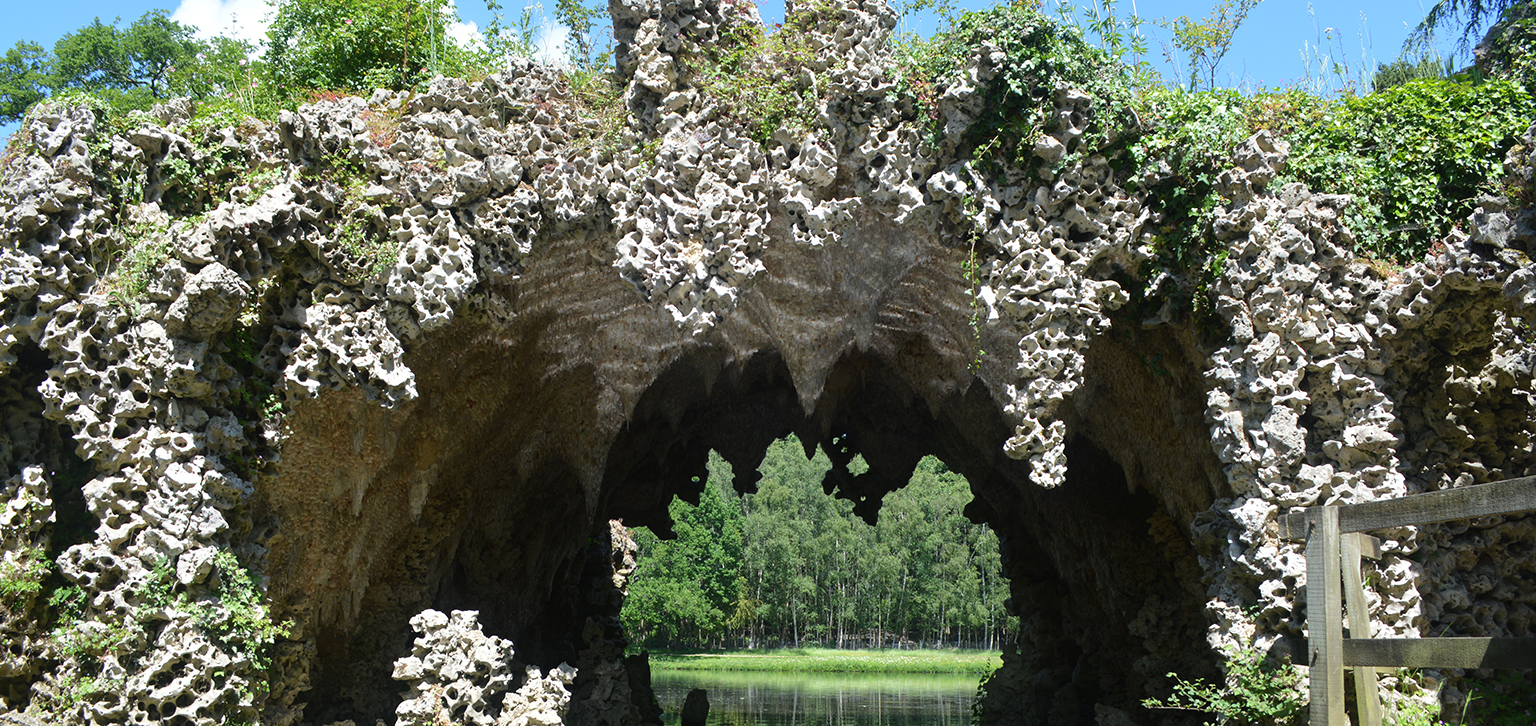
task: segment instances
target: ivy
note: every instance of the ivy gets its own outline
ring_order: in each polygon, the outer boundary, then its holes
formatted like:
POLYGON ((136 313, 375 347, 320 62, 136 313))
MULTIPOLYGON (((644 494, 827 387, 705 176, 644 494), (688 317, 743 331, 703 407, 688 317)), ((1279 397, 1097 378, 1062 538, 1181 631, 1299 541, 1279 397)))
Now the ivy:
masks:
POLYGON ((957 151, 961 158, 973 158, 997 172, 1005 165, 1033 167, 1033 144, 1040 135, 1056 129, 1054 94, 1059 87, 1085 92, 1095 100, 1088 131, 1070 145, 1064 164, 1070 164, 1082 150, 1099 151, 1110 144, 1111 134, 1133 123, 1128 71, 1104 51, 1088 42, 1078 28, 1056 23, 1029 4, 1018 2, 960 15, 949 28, 926 41, 912 40, 897 48, 898 88, 928 120, 931 140, 937 145, 945 132, 943 119, 937 114, 936 101, 946 89, 967 81, 967 70, 985 47, 1001 51, 1005 58, 982 90, 982 110, 966 131, 957 151))
POLYGON ((1315 191, 1353 195, 1355 202, 1345 212, 1345 221, 1360 242, 1357 252, 1405 263, 1417 259, 1473 210, 1477 197, 1503 176, 1502 158, 1536 117, 1536 99, 1522 86, 1510 80, 1494 79, 1479 83, 1453 79, 1417 79, 1373 95, 1345 99, 1333 105, 1318 123, 1298 128, 1287 136, 1291 144, 1289 178, 1305 182, 1315 191))

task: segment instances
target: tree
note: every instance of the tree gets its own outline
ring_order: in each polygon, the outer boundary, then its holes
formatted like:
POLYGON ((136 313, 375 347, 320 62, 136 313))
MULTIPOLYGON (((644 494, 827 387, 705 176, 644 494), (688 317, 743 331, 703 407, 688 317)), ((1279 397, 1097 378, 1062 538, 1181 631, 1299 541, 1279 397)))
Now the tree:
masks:
POLYGON ((165 10, 150 10, 123 30, 98 18, 56 42, 51 54, 37 43, 21 41, 0 60, 0 119, 17 120, 33 105, 53 93, 76 90, 92 93, 120 110, 145 108, 178 92, 172 80, 178 69, 194 65, 194 60, 207 45, 193 38, 193 29, 171 20, 165 10))
POLYGON ((170 19, 166 11, 156 9, 147 12, 132 24, 120 37, 121 52, 126 64, 126 80, 129 85, 147 87, 151 96, 163 99, 169 92, 169 77, 177 65, 195 57, 203 46, 194 39, 194 29, 170 19))
POLYGON ((109 89, 121 89, 129 86, 129 64, 123 47, 121 34, 116 27, 116 21, 111 25, 104 24, 97 17, 90 24, 64 36, 54 44, 53 72, 49 84, 54 91, 73 88, 90 91, 109 89))
POLYGON ((265 59, 273 82, 284 88, 344 89, 363 90, 379 87, 398 89, 409 87, 447 66, 461 61, 462 53, 446 35, 447 26, 456 19, 447 0, 280 0, 268 31, 265 59))
POLYGON ((755 646, 766 641, 792 646, 816 643, 838 647, 887 646, 916 641, 994 645, 1011 625, 1001 605, 1008 595, 995 534, 963 517, 970 495, 968 482, 932 456, 921 461, 906 487, 887 496, 877 526, 869 526, 853 513, 853 503, 826 496, 820 482, 833 464, 822 451, 808 459, 793 437, 770 445, 760 466, 758 492, 738 497, 732 488, 730 467, 712 453, 709 480, 697 507, 675 500, 670 509, 678 538, 664 543, 643 529, 635 532, 642 549, 623 614, 626 627, 641 643, 699 646, 731 642, 755 646))
MULTIPOLYGON (((1211 16, 1197 22, 1188 16, 1182 16, 1161 23, 1173 33, 1173 46, 1184 53, 1187 60, 1190 90, 1196 90, 1203 75, 1210 90, 1216 88, 1216 74, 1222 60, 1230 48, 1233 36, 1248 14, 1261 0, 1222 0, 1213 8, 1211 16)), ((1169 57, 1170 64, 1175 59, 1169 57)))
POLYGON ((50 73, 51 58, 46 50, 39 44, 26 41, 20 41, 0 59, 0 121, 11 122, 19 120, 32 105, 46 97, 45 89, 50 73))
POLYGON ((606 15, 606 11, 604 7, 589 6, 578 0, 556 0, 556 19, 568 28, 569 34, 566 43, 567 57, 573 68, 586 73, 607 62, 607 53, 598 54, 596 40, 593 36, 594 23, 606 15))
POLYGON ((647 530, 636 530, 636 541, 642 548, 622 618, 630 632, 666 642, 687 641, 700 644, 723 636, 726 623, 734 615, 740 598, 742 557, 742 515, 738 498, 731 489, 732 474, 728 463, 712 451, 709 464, 710 475, 697 507, 675 500, 669 509, 677 536, 673 541, 662 541, 647 530))
POLYGON ((1427 13, 1405 42, 1405 48, 1422 48, 1428 46, 1437 30, 1456 23, 1464 23, 1459 40, 1460 47, 1464 49, 1469 46, 1477 31, 1486 21, 1500 17, 1505 11, 1515 6, 1531 4, 1529 0, 1439 0, 1427 13))

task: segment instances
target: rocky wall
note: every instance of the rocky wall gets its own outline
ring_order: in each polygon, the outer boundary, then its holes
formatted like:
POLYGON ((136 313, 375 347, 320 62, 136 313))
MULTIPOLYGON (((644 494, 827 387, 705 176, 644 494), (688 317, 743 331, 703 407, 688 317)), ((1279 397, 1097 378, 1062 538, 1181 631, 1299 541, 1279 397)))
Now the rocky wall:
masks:
MULTIPOLYGON (((1027 724, 1160 723, 1139 701, 1168 692, 1166 673, 1216 675, 1222 649, 1302 633, 1306 588, 1299 548, 1276 539, 1275 517, 1298 506, 1370 500, 1532 474, 1533 216, 1517 202, 1492 196, 1424 261, 1388 276, 1355 257, 1339 212, 1350 199, 1272 183, 1286 163, 1286 144, 1262 132, 1235 151, 1211 229, 1229 253, 1209 288, 1220 330, 1199 329, 1171 303, 1159 312, 1132 294, 1178 286, 1153 277, 1154 211, 1114 159, 1081 146, 1103 103, 1069 86, 1044 94, 1054 123, 1034 146, 1039 165, 979 174, 962 142, 1006 56, 985 46, 935 104, 940 135, 898 95, 887 40, 896 16, 877 0, 830 3, 803 30, 816 60, 793 80, 820 95, 818 122, 759 141, 696 81, 697 57, 755 14, 747 4, 660 0, 612 4, 624 122, 610 129, 556 69, 522 64, 479 81, 435 78, 426 91, 327 101, 229 129, 197 124, 183 101, 113 126, 89 107, 40 107, 26 118, 0 183, 0 451, 6 507, 0 518, 7 578, 56 560, 34 593, 6 601, 0 700, 65 723, 638 723, 657 722, 643 661, 625 661, 617 616, 634 551, 613 520, 665 530, 671 496, 696 497, 711 448, 730 460, 745 491, 768 443, 793 431, 809 450, 838 438, 826 487, 870 520, 923 454, 937 454, 973 483, 971 516, 998 531, 1023 633, 983 706, 990 721, 1027 724), (212 171, 234 157, 238 171, 220 187, 178 169, 212 171), (845 467, 855 453, 870 467, 855 477, 845 467)), ((1527 634, 1536 594, 1531 525, 1521 518, 1389 531, 1368 593, 1378 634, 1527 634)), ((1529 180, 1529 135, 1508 166, 1529 180)))

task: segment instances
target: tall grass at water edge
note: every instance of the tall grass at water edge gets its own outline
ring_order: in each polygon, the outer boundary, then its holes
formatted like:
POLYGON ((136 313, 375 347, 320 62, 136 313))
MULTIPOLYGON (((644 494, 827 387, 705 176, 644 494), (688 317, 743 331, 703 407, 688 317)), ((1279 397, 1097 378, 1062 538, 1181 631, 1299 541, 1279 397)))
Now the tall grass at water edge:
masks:
POLYGON ((935 673, 980 674, 990 673, 1001 665, 1000 652, 981 650, 845 650, 814 648, 707 651, 650 651, 650 664, 655 669, 713 671, 843 672, 848 673, 935 673))

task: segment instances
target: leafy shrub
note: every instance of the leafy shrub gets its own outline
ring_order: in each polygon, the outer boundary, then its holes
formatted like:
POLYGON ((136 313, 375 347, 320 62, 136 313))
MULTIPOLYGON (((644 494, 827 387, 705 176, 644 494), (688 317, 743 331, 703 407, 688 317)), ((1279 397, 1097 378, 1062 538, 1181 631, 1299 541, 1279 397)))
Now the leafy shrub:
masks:
POLYGON ((1478 84, 1442 79, 1419 79, 1380 93, 1338 101, 1316 124, 1301 127, 1287 135, 1291 145, 1289 176, 1316 191, 1354 195, 1355 202, 1345 212, 1345 220, 1359 241, 1359 252, 1404 262, 1423 256, 1432 243, 1468 214, 1486 184, 1503 176, 1502 159, 1536 116, 1536 100, 1522 86, 1500 78, 1478 84))
POLYGON ((1143 703, 1147 708, 1189 710, 1213 714, 1218 717, 1218 724, 1237 726, 1283 726, 1292 722, 1304 706, 1298 687, 1301 679, 1290 663, 1271 660, 1251 646, 1242 648, 1229 648, 1225 683, 1220 687, 1200 681, 1185 681, 1172 672, 1167 675, 1177 680, 1173 693, 1166 701, 1148 698, 1143 703))
POLYGON ((170 258, 172 244, 169 231, 163 227, 143 221, 135 221, 123 227, 122 249, 114 261, 111 272, 101 281, 98 291, 122 307, 132 310, 143 297, 148 288, 153 272, 170 258))
POLYGON ((911 41, 898 49, 899 86, 929 118, 935 141, 943 134, 942 121, 934 113, 934 104, 945 88, 958 82, 985 44, 996 46, 1007 58, 983 91, 984 107, 967 131, 957 152, 990 164, 1033 165, 1033 144, 1040 134, 1055 130, 1054 95, 1056 88, 1071 88, 1090 94, 1095 100, 1090 127, 1067 151, 1096 150, 1108 145, 1112 129, 1123 128, 1132 118, 1127 70, 1102 50, 1087 42, 1079 29, 1061 24, 1043 15, 1031 4, 1018 2, 961 14, 950 27, 927 41, 911 41))
POLYGON ((1522 82, 1529 88, 1536 87, 1536 3, 1525 2, 1513 4, 1504 11, 1498 24, 1490 30, 1490 36, 1478 61, 1478 68, 1484 72, 1522 82))
POLYGON ((1464 687, 1468 690, 1468 701, 1461 722, 1468 726, 1528 726, 1536 721, 1536 701, 1533 697, 1533 685, 1520 673, 1506 671, 1491 679, 1468 678, 1464 687))
POLYGON ((265 60, 271 81, 279 87, 294 89, 309 88, 363 90, 379 87, 398 89, 410 87, 440 71, 458 70, 466 58, 445 32, 450 18, 448 0, 285 0, 279 3, 268 30, 265 60))
POLYGON ((249 571, 244 568, 232 552, 220 549, 215 555, 213 564, 218 573, 217 606, 205 600, 192 600, 186 592, 178 592, 174 575, 168 562, 162 562, 154 570, 152 575, 138 590, 140 605, 134 617, 141 623, 155 618, 167 609, 189 615, 212 640, 244 656, 260 671, 270 666, 270 650, 278 638, 286 636, 291 624, 274 624, 261 600, 262 595, 249 571))
POLYGON ((1221 201, 1214 191, 1215 178, 1228 164, 1234 147, 1251 134, 1247 100, 1238 91, 1226 90, 1196 92, 1152 90, 1142 97, 1141 118, 1148 131, 1129 145, 1130 157, 1141 177, 1132 179, 1132 184, 1147 193, 1148 200, 1162 218, 1154 233, 1154 248, 1161 254, 1161 266, 1174 270, 1195 269, 1220 248, 1205 231, 1210 214, 1221 201))

